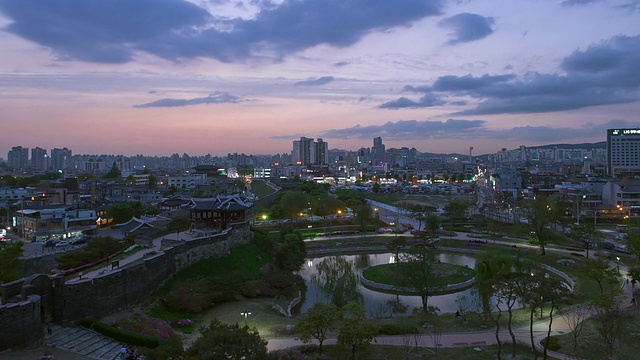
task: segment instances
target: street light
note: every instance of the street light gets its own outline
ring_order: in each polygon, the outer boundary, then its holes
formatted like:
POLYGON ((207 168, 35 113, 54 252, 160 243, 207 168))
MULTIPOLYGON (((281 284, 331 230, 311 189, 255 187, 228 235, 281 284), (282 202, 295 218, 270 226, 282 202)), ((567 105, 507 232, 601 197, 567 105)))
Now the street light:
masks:
POLYGON ((245 323, 245 327, 247 327, 247 319, 250 314, 251 316, 251 312, 245 312, 247 311, 243 312, 242 311, 241 315, 244 316, 245 323))

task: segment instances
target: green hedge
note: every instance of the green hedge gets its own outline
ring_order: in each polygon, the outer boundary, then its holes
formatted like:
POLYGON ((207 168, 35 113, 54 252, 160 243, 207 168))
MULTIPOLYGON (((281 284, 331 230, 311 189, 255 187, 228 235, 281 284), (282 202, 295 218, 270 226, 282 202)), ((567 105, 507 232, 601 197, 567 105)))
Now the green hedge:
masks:
POLYGON ((555 337, 547 337, 549 338, 544 338, 541 343, 545 347, 549 350, 554 351, 560 350, 561 349, 561 345, 559 343, 557 338, 555 337))
POLYGON ((136 333, 120 329, 117 328, 102 322, 96 322, 92 325, 92 329, 106 336, 118 341, 135 346, 140 346, 152 349, 159 346, 159 339, 155 337, 136 333))

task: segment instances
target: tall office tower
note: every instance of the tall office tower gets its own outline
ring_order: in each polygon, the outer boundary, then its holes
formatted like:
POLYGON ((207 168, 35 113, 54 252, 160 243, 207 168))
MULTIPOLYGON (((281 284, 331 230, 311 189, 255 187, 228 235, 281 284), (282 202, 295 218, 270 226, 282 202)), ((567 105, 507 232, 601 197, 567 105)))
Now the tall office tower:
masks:
POLYGON ((57 171, 61 170, 63 171, 67 170, 69 166, 69 162, 72 156, 72 151, 66 147, 61 149, 59 148, 55 148, 51 149, 50 166, 52 170, 57 171))
POLYGON ((625 174, 636 175, 640 174, 640 127, 633 129, 607 129, 607 175, 614 177, 625 174))
POLYGON ((38 148, 40 147, 36 147, 31 149, 31 168, 36 171, 44 171, 48 169, 49 158, 46 149, 38 148))
POLYGON ((371 149, 371 158, 374 165, 380 164, 381 163, 385 161, 385 146, 382 142, 382 138, 381 137, 377 137, 373 139, 373 146, 371 149))
POLYGON ((14 146, 8 153, 8 159, 7 159, 9 167, 12 168, 22 170, 26 170, 29 161, 28 156, 28 148, 24 148, 21 146, 14 146))
POLYGON ((318 138, 316 143, 315 144, 315 164, 322 165, 328 164, 328 143, 324 142, 322 138, 318 138))

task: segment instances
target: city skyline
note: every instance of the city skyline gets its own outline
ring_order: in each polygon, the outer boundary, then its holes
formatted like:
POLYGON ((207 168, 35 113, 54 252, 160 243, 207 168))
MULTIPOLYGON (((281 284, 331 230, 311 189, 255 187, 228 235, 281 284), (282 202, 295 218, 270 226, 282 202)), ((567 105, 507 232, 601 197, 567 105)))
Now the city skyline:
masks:
POLYGON ((472 145, 476 154, 494 153, 500 149, 556 143, 588 143, 606 141, 606 128, 637 128, 640 105, 640 2, 635 0, 493 1, 428 1, 414 0, 374 3, 363 0, 290 1, 118 0, 95 2, 75 0, 0 0, 0 42, 4 51, 0 61, 1 155, 15 146, 73 149, 74 154, 168 155, 176 153, 223 155, 229 153, 265 154, 290 153, 292 141, 301 137, 324 138, 332 149, 354 150, 371 146, 373 137, 382 137, 387 148, 409 146, 421 152, 465 154, 472 145))

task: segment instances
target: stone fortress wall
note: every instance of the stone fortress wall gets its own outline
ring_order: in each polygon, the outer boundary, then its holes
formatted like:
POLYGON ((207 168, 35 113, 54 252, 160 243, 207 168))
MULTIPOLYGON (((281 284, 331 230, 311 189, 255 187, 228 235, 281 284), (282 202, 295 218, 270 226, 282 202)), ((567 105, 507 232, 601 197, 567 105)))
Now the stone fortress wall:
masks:
POLYGON ((178 271, 206 258, 217 258, 229 255, 233 247, 248 243, 253 235, 247 222, 232 225, 219 234, 194 239, 187 241, 163 240, 163 250, 136 263, 114 270, 84 281, 66 283, 64 277, 50 277, 43 275, 36 275, 2 285, 2 303, 0 307, 0 351, 11 348, 19 348, 42 342, 43 336, 42 324, 51 321, 60 323, 78 320, 85 317, 100 318, 132 305, 159 288, 178 271))

